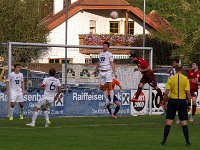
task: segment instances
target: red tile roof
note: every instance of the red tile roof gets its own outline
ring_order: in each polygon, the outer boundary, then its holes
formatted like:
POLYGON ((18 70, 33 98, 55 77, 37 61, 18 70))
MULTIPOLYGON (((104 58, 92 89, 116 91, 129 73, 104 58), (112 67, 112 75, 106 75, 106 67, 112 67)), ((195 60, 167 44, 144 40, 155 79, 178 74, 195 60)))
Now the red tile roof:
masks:
MULTIPOLYGON (((140 9, 131 5, 127 2, 124 0, 79 0, 69 6, 68 11, 68 19, 75 15, 77 13, 82 10, 124 10, 128 11, 140 19, 143 20, 143 11, 140 9)), ((146 24, 156 31, 160 30, 164 32, 169 33, 173 35, 177 35, 177 33, 175 29, 173 29, 169 22, 162 17, 161 17, 154 11, 153 11, 147 16, 146 17, 146 24)), ((61 24, 66 21, 66 10, 64 7, 64 9, 56 14, 50 16, 45 18, 41 23, 47 25, 48 29, 51 30, 52 30, 61 24)))
POLYGON ((160 27, 161 31, 169 35, 173 35, 173 36, 175 39, 176 43, 178 42, 179 44, 180 40, 178 32, 171 26, 171 25, 167 20, 160 16, 159 17, 158 13, 154 10, 150 12, 148 16, 148 18, 152 20, 154 22, 160 27))

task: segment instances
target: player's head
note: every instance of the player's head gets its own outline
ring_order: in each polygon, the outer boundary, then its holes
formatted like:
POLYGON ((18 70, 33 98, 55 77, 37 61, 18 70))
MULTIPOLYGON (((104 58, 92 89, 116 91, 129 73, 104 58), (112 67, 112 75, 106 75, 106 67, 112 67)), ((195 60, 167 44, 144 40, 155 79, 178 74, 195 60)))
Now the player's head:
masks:
POLYGON ((178 74, 178 72, 181 73, 183 69, 183 68, 181 64, 179 63, 175 65, 175 69, 178 74))
POLYGON ((14 70, 18 72, 19 70, 20 72, 21 66, 20 64, 14 64, 14 70))
POLYGON ((192 65, 192 69, 194 70, 198 69, 198 63, 197 62, 193 62, 192 65))
POLYGON ((133 51, 131 51, 130 54, 130 59, 134 62, 138 60, 138 58, 137 54, 133 51))
POLYGON ((103 50, 105 51, 110 47, 110 43, 106 41, 103 43, 103 50))
POLYGON ((53 68, 52 67, 49 71, 49 75, 51 76, 55 76, 56 72, 57 71, 53 68))
POLYGON ((179 59, 175 58, 172 60, 172 66, 174 67, 179 63, 179 59))

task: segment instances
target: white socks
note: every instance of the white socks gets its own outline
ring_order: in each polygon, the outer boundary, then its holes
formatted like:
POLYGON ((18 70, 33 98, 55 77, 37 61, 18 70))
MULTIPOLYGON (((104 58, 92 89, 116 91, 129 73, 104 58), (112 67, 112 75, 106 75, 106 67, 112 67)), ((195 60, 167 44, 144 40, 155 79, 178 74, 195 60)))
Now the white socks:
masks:
POLYGON ((38 112, 34 112, 32 118, 32 124, 35 124, 38 114, 38 112))
POLYGON ((111 89, 110 94, 111 103, 113 103, 114 97, 114 91, 112 90, 111 89))
POLYGON ((46 124, 49 120, 49 118, 48 111, 44 111, 44 117, 45 115, 46 124))
POLYGON ((108 94, 107 91, 103 91, 103 95, 105 99, 106 105, 110 104, 107 102, 109 102, 108 98, 108 94))
POLYGON ((10 117, 13 117, 14 108, 11 108, 10 106, 10 117))

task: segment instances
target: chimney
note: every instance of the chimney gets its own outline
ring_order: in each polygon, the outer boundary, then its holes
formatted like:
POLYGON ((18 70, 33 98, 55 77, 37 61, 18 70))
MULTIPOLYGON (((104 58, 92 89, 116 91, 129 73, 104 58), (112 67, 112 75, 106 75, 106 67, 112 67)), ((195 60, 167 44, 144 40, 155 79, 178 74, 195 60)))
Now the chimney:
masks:
POLYGON ((64 0, 54 0, 54 4, 53 8, 54 6, 53 13, 55 14, 62 10, 63 10, 64 6, 64 0))
POLYGON ((79 0, 71 0, 71 4, 77 1, 79 0))

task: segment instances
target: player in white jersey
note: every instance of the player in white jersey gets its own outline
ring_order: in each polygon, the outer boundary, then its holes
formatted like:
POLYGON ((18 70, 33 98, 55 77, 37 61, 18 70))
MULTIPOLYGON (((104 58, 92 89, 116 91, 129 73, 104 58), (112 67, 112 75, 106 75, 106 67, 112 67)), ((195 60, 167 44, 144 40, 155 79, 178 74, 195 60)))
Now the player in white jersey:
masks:
POLYGON ((50 108, 54 102, 55 101, 57 100, 59 95, 60 95, 61 91, 61 85, 59 80, 54 77, 56 73, 56 71, 53 67, 49 72, 50 77, 45 78, 41 84, 39 85, 41 89, 44 89, 44 94, 40 100, 35 104, 34 110, 32 118, 32 122, 28 124, 25 125, 33 127, 35 126, 35 123, 38 115, 38 111, 41 109, 43 111, 45 118, 46 124, 45 122, 45 127, 48 127, 50 123, 49 119, 48 112, 50 109, 50 108))
POLYGON ((171 68, 167 70, 167 73, 171 74, 170 75, 170 77, 176 74, 175 67, 175 66, 179 64, 179 59, 173 59, 172 63, 172 67, 171 68))
POLYGON ((20 74, 21 65, 19 64, 15 64, 14 67, 14 72, 10 73, 7 79, 6 86, 6 92, 9 97, 10 103, 10 116, 9 120, 13 120, 13 116, 14 108, 16 102, 19 102, 20 108, 20 117, 21 121, 23 118, 24 102, 23 96, 25 93, 24 82, 23 78, 23 74, 21 72, 20 74))
POLYGON ((112 106, 113 105, 114 93, 112 86, 112 83, 113 75, 115 72, 115 68, 113 60, 113 56, 112 53, 108 52, 110 44, 108 43, 110 42, 104 42, 103 45, 103 52, 100 52, 99 55, 99 62, 96 67, 94 74, 96 74, 98 71, 100 76, 100 81, 101 87, 100 87, 103 91, 104 99, 105 97, 106 102, 110 102, 108 103, 106 103, 107 107, 108 105, 112 106), (108 99, 108 94, 106 90, 106 87, 109 87, 110 93, 110 101, 108 99))

